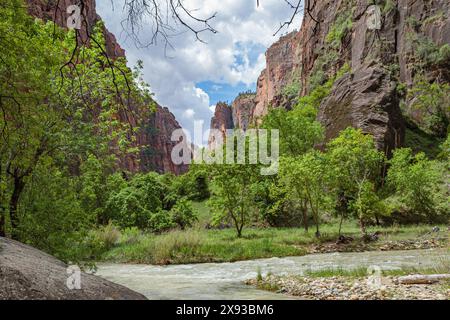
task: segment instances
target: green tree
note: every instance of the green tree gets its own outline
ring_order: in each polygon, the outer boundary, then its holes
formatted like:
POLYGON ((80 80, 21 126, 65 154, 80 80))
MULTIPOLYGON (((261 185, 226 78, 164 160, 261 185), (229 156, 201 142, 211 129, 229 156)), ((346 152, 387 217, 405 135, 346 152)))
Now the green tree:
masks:
POLYGON ((408 97, 412 102, 412 108, 423 112, 425 128, 428 132, 438 135, 441 137, 446 137, 449 131, 450 119, 450 85, 447 83, 442 84, 437 82, 430 83, 426 80, 420 78, 408 92, 408 97))
POLYGON ((157 173, 150 173, 148 174, 138 174, 132 179, 126 187, 112 192, 107 202, 107 219, 111 220, 123 228, 132 227, 138 227, 142 229, 150 228, 154 231, 158 231, 169 226, 164 222, 159 223, 158 219, 163 220, 165 216, 169 216, 168 212, 163 210, 164 188, 157 173))
POLYGON ((259 173, 259 169, 257 165, 243 164, 224 164, 211 166, 213 191, 209 203, 211 207, 215 210, 214 215, 214 221, 216 224, 224 221, 231 221, 236 229, 237 236, 241 237, 244 226, 248 225, 255 216, 257 212, 255 203, 254 192, 251 187, 257 180, 259 173))
POLYGON ((289 193, 290 197, 295 199, 299 202, 302 209, 305 226, 305 230, 308 230, 307 221, 307 210, 310 210, 316 227, 316 237, 320 237, 320 232, 319 228, 320 222, 320 216, 323 209, 326 208, 328 202, 327 191, 327 161, 325 155, 318 151, 311 151, 299 157, 283 157, 281 161, 280 170, 280 179, 286 186, 289 193))
POLYGON ((427 216, 430 222, 439 214, 449 214, 449 198, 443 189, 443 180, 445 177, 443 165, 435 161, 429 161, 423 152, 413 156, 413 152, 408 148, 394 150, 393 158, 389 161, 390 167, 387 176, 388 185, 394 190, 396 196, 398 196, 401 204, 408 210, 414 213, 427 216))
POLYGON ((170 210, 171 220, 175 223, 183 230, 187 227, 191 227, 198 219, 198 214, 193 208, 191 203, 185 199, 182 199, 176 203, 174 207, 170 210))
MULTIPOLYGON (((141 106, 144 116, 146 109, 151 110, 152 100, 147 88, 137 78, 139 70, 133 72, 127 68, 125 59, 118 59, 111 68, 111 62, 104 54, 104 39, 101 25, 97 25, 91 35, 91 47, 75 47, 75 33, 62 30, 50 22, 44 23, 29 16, 23 0, 12 0, 11 5, 0 7, 0 102, 0 176, 0 235, 6 235, 6 221, 10 221, 12 238, 18 238, 20 199, 37 166, 48 156, 54 159, 53 165, 72 175, 76 175, 80 165, 90 153, 102 158, 110 154, 112 146, 117 146, 114 154, 121 156, 136 151, 132 146, 136 124, 130 128, 129 113, 141 107, 129 108, 127 102, 132 101, 141 106)), ((138 123, 140 117, 135 117, 138 123)))
POLYGON ((55 168, 50 158, 41 160, 36 168, 31 179, 26 184, 19 213, 19 217, 21 222, 16 231, 22 242, 26 243, 52 254, 66 262, 78 263, 88 258, 90 253, 83 245, 84 240, 90 230, 95 226, 96 218, 92 212, 84 211, 78 197, 75 180, 70 178, 67 174, 55 168))
POLYGON ((289 155, 293 156, 302 154, 314 147, 314 145, 321 142, 323 138, 323 128, 320 123, 316 120, 317 112, 315 108, 309 105, 305 105, 303 106, 298 106, 290 111, 280 108, 270 110, 269 114, 263 119, 262 128, 279 130, 280 142, 280 153, 283 155, 289 155))
POLYGON ((376 183, 381 173, 381 169, 384 162, 384 155, 376 149, 374 141, 372 136, 364 134, 360 129, 348 128, 341 132, 339 136, 327 144, 327 153, 329 161, 332 179, 332 185, 337 193, 342 193, 350 202, 354 202, 352 207, 357 209, 354 213, 358 218, 362 235, 366 235, 365 220, 370 212, 364 209, 368 198, 372 197, 369 191, 372 190, 372 186, 376 183))

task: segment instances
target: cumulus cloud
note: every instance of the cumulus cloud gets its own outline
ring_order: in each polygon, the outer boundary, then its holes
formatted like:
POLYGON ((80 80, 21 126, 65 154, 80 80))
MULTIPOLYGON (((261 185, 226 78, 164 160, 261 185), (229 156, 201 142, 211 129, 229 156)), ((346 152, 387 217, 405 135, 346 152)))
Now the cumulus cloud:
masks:
MULTIPOLYGON (((206 92, 198 87, 198 83, 208 81, 214 83, 210 90, 220 90, 221 85, 235 86, 244 84, 254 91, 257 78, 265 65, 264 50, 278 39, 281 34, 273 36, 280 23, 288 19, 292 12, 284 0, 260 0, 260 7, 256 8, 256 0, 185 0, 184 4, 188 8, 194 10, 197 16, 207 17, 217 12, 216 18, 210 22, 218 34, 202 33, 202 38, 206 44, 196 40, 191 32, 183 32, 169 39, 174 49, 164 47, 164 42, 159 41, 158 45, 141 48, 131 39, 126 37, 121 24, 125 16, 122 11, 121 0, 115 0, 113 8, 110 1, 97 1, 97 9, 109 30, 117 36, 119 42, 126 51, 130 67, 140 60, 144 61, 144 79, 149 83, 157 101, 171 110, 184 128, 193 131, 193 120, 203 120, 208 127, 215 102, 210 100, 212 92, 206 92)), ((151 39, 151 25, 144 24, 139 35, 142 44, 151 39)), ((299 27, 301 22, 299 17, 286 32, 299 27)))

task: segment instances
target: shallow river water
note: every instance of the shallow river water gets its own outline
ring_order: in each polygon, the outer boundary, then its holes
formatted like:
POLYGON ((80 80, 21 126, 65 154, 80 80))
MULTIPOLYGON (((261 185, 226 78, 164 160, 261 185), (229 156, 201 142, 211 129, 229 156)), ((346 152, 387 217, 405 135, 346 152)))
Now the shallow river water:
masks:
POLYGON ((402 267, 409 267, 424 268, 429 267, 445 258, 448 259, 449 249, 430 249, 428 250, 389 251, 378 251, 355 253, 339 253, 317 254, 295 257, 262 259, 229 263, 214 263, 162 266, 146 265, 114 264, 99 264, 97 275, 116 283, 123 285, 143 294, 150 299, 215 299, 219 300, 240 299, 285 299, 290 298, 280 294, 268 292, 256 289, 243 283, 245 279, 256 278, 258 268, 263 275, 269 272, 279 275, 288 274, 300 275, 307 270, 316 270, 333 268, 352 269, 360 267, 378 266, 382 269, 398 269, 402 267))

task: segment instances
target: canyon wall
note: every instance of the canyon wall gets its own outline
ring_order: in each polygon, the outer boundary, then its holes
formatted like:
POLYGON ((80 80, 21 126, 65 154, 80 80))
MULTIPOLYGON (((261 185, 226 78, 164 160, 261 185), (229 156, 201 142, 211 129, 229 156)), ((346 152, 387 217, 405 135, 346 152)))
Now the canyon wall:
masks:
POLYGON ((298 72, 301 64, 300 41, 298 32, 294 31, 282 37, 269 48, 266 53, 266 67, 262 72, 257 81, 257 89, 255 101, 255 106, 253 114, 254 120, 259 119, 267 113, 269 106, 276 108, 285 104, 286 102, 282 93, 283 89, 291 83, 295 81, 298 76, 298 72))
MULTIPOLYGON (((235 128, 233 121, 233 112, 231 106, 223 102, 220 102, 216 104, 214 115, 211 120, 210 129, 212 130, 216 130, 220 131, 221 139, 224 139, 226 136, 226 130, 235 128)), ((208 149, 213 150, 217 145, 217 138, 212 131, 209 137, 208 142, 208 149)))
MULTIPOLYGON (((186 165, 174 165, 171 160, 171 152, 176 143, 171 141, 171 135, 173 130, 181 128, 174 116, 168 109, 156 104, 156 110, 144 119, 143 123, 140 124, 140 129, 136 134, 136 142, 133 144, 141 149, 140 155, 118 155, 118 165, 120 169, 132 172, 140 172, 155 171, 161 173, 170 172, 176 174, 184 173, 188 169, 186 165)), ((50 1, 44 0, 27 0, 29 13, 34 16, 41 19, 55 21, 60 27, 66 28, 69 15, 66 8, 75 3, 71 0, 50 1)), ((84 18, 80 32, 81 41, 89 44, 88 33, 92 31, 97 22, 101 21, 100 17, 96 12, 96 5, 95 0, 85 0, 83 14, 84 18)), ((103 32, 105 39, 105 50, 110 59, 126 58, 125 50, 119 45, 114 35, 104 27, 103 32)), ((140 107, 138 106, 130 106, 134 112, 129 112, 129 116, 119 115, 120 121, 128 121, 134 125, 138 123, 137 119, 131 118, 140 107)))
POLYGON ((256 96, 254 100, 249 123, 259 124, 263 116, 267 114, 270 107, 282 107, 290 109, 298 97, 307 95, 330 79, 334 78, 339 70, 347 64, 351 70, 335 81, 330 94, 322 102, 318 110, 318 120, 324 125, 327 141, 337 136, 339 132, 349 126, 353 126, 373 135, 378 148, 389 154, 392 149, 404 145, 405 133, 405 117, 421 126, 423 111, 412 109, 414 99, 408 98, 399 88, 410 88, 414 85, 416 76, 420 74, 429 82, 437 80, 447 84, 450 79, 450 59, 444 57, 450 53, 450 2, 446 0, 313 0, 305 2, 310 8, 309 12, 305 12, 300 30, 282 37, 266 51, 266 66, 257 81, 256 96), (433 58, 439 54, 442 61, 437 64, 427 65, 422 56, 427 54, 433 58), (373 19, 377 10, 380 15, 379 21, 373 19))

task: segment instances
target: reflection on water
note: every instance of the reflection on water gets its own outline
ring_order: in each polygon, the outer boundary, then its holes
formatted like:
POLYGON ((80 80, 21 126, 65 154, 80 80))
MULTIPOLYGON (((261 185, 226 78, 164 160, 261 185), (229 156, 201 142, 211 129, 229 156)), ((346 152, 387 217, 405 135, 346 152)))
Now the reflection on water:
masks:
POLYGON ((431 267, 445 257, 449 257, 449 250, 443 249, 431 249, 429 250, 388 251, 377 251, 357 253, 340 253, 318 254, 296 257, 262 259, 229 263, 215 263, 163 266, 115 264, 99 264, 97 274, 111 281, 128 287, 143 294, 150 299, 215 299, 219 300, 240 299, 248 300, 257 299, 287 299, 288 297, 279 294, 258 290, 243 283, 244 280, 256 277, 259 268, 263 275, 269 272, 279 275, 288 274, 300 275, 306 270, 317 270, 331 268, 351 269, 376 265, 384 269, 398 269, 402 267, 409 267, 422 268, 431 267))

